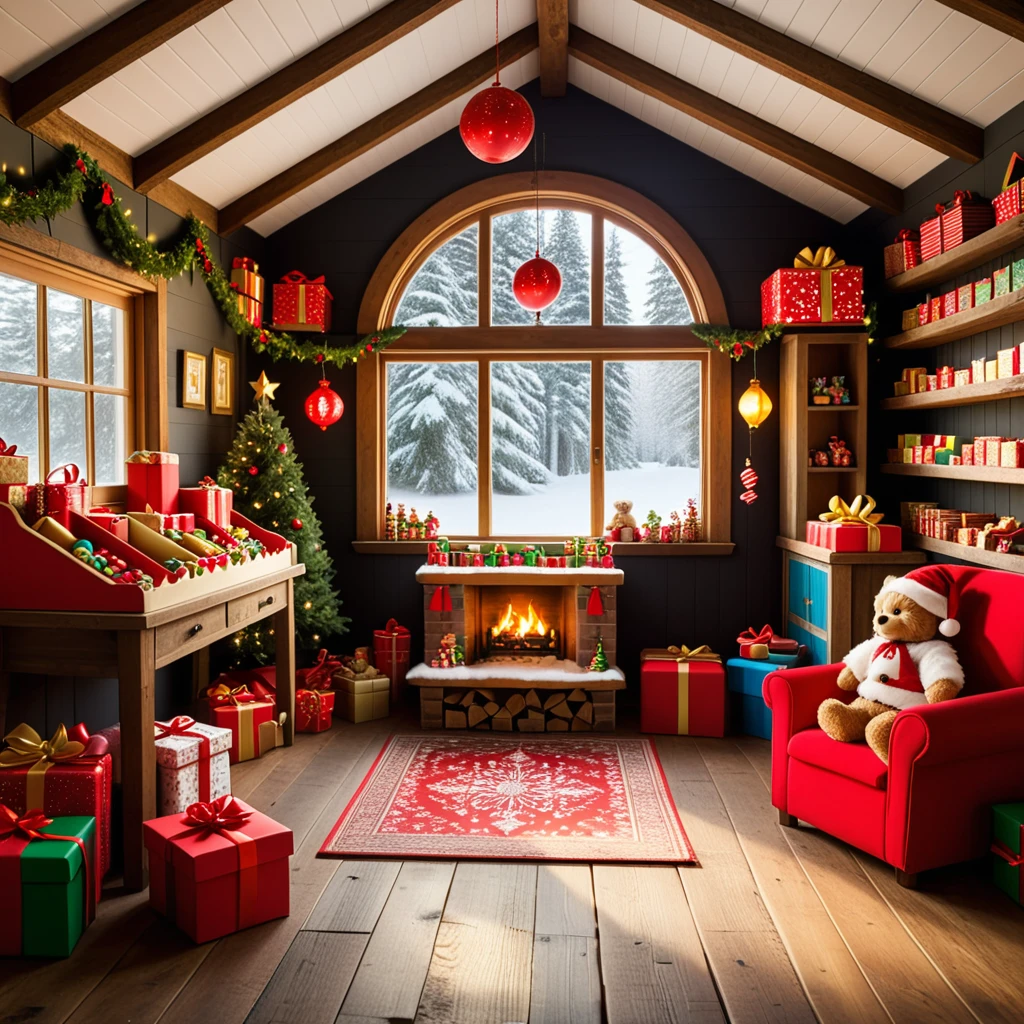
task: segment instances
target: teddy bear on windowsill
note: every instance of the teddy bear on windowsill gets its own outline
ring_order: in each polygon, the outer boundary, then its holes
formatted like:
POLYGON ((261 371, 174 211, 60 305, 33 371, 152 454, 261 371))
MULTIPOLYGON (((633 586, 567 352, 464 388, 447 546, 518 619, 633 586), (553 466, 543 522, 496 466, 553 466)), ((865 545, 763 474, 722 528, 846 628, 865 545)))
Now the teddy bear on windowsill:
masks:
POLYGON ((883 762, 888 764, 888 741, 893 722, 901 709, 948 700, 958 695, 965 682, 955 649, 943 637, 953 637, 960 631, 959 622, 949 616, 950 576, 942 565, 925 566, 902 577, 888 576, 875 599, 874 636, 853 648, 844 659, 845 665, 837 680, 841 690, 856 690, 858 696, 849 704, 837 698, 826 699, 818 708, 818 724, 828 736, 843 743, 864 740, 883 762))
POLYGON ((637 524, 635 517, 630 513, 634 502, 626 500, 615 500, 612 505, 617 511, 606 528, 607 531, 620 530, 620 541, 634 541, 637 524))

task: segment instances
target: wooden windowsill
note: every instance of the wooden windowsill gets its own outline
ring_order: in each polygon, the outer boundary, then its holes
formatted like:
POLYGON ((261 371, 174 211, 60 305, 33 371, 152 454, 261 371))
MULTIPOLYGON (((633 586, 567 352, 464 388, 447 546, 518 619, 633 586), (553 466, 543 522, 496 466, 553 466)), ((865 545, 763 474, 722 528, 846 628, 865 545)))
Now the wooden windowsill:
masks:
MULTIPOLYGON (((614 543, 610 545, 613 557, 630 556, 696 557, 707 556, 730 556, 736 545, 731 542, 710 542, 665 544, 657 543, 638 543, 614 543)), ((354 550, 359 554, 396 555, 427 554, 427 541, 357 541, 351 541, 354 550)), ((466 544, 478 541, 453 541, 456 550, 464 549, 466 544)), ((520 543, 533 543, 540 547, 545 547, 545 541, 523 541, 520 543)), ((486 546, 495 542, 479 541, 486 546)), ((550 541, 547 546, 554 547, 550 541)))

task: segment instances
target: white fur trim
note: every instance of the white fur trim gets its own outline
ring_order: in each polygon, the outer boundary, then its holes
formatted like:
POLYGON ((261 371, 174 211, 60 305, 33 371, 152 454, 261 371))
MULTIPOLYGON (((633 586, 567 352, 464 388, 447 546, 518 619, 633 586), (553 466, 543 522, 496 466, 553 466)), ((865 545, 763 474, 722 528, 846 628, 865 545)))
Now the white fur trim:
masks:
POLYGON ((941 619, 946 619, 948 612, 948 605, 947 598, 919 582, 908 577, 899 577, 884 588, 882 592, 892 592, 901 594, 915 601, 916 603, 941 619))
POLYGON ((846 665, 859 681, 863 679, 868 675, 869 666, 874 652, 883 640, 876 635, 859 644, 850 651, 843 660, 846 665))
POLYGON ((940 679, 948 679, 962 689, 964 682, 964 675, 955 650, 952 645, 943 640, 936 639, 909 645, 909 650, 917 666, 923 689, 927 688, 940 679))
POLYGON ((876 680, 865 680, 859 684, 857 691, 858 695, 864 698, 878 702, 894 708, 903 709, 921 705, 927 703, 927 698, 922 691, 910 691, 887 685, 876 680))
POLYGON ((960 631, 960 623, 955 619, 944 619, 939 625, 939 631, 943 636, 950 637, 956 636, 960 631))

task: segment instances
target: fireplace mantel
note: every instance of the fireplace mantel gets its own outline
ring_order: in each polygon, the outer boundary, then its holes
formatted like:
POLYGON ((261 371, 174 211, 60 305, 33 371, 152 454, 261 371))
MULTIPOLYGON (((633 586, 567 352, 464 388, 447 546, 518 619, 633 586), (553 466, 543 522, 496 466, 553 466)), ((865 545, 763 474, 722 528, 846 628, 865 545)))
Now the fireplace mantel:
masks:
POLYGON ((501 586, 516 584, 527 586, 618 586, 623 584, 625 574, 618 568, 585 567, 573 568, 540 568, 524 566, 492 567, 474 567, 425 565, 416 570, 417 583, 428 585, 501 586))

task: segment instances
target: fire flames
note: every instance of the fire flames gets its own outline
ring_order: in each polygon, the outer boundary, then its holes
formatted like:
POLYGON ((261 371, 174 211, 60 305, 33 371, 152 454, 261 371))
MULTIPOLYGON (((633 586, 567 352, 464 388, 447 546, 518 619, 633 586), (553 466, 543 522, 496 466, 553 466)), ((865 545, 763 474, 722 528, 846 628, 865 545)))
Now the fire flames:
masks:
POLYGON ((545 636, 549 630, 544 620, 536 613, 531 601, 525 615, 515 610, 510 602, 502 619, 491 630, 492 636, 497 637, 504 635, 509 635, 521 638, 532 635, 539 636, 545 636))

